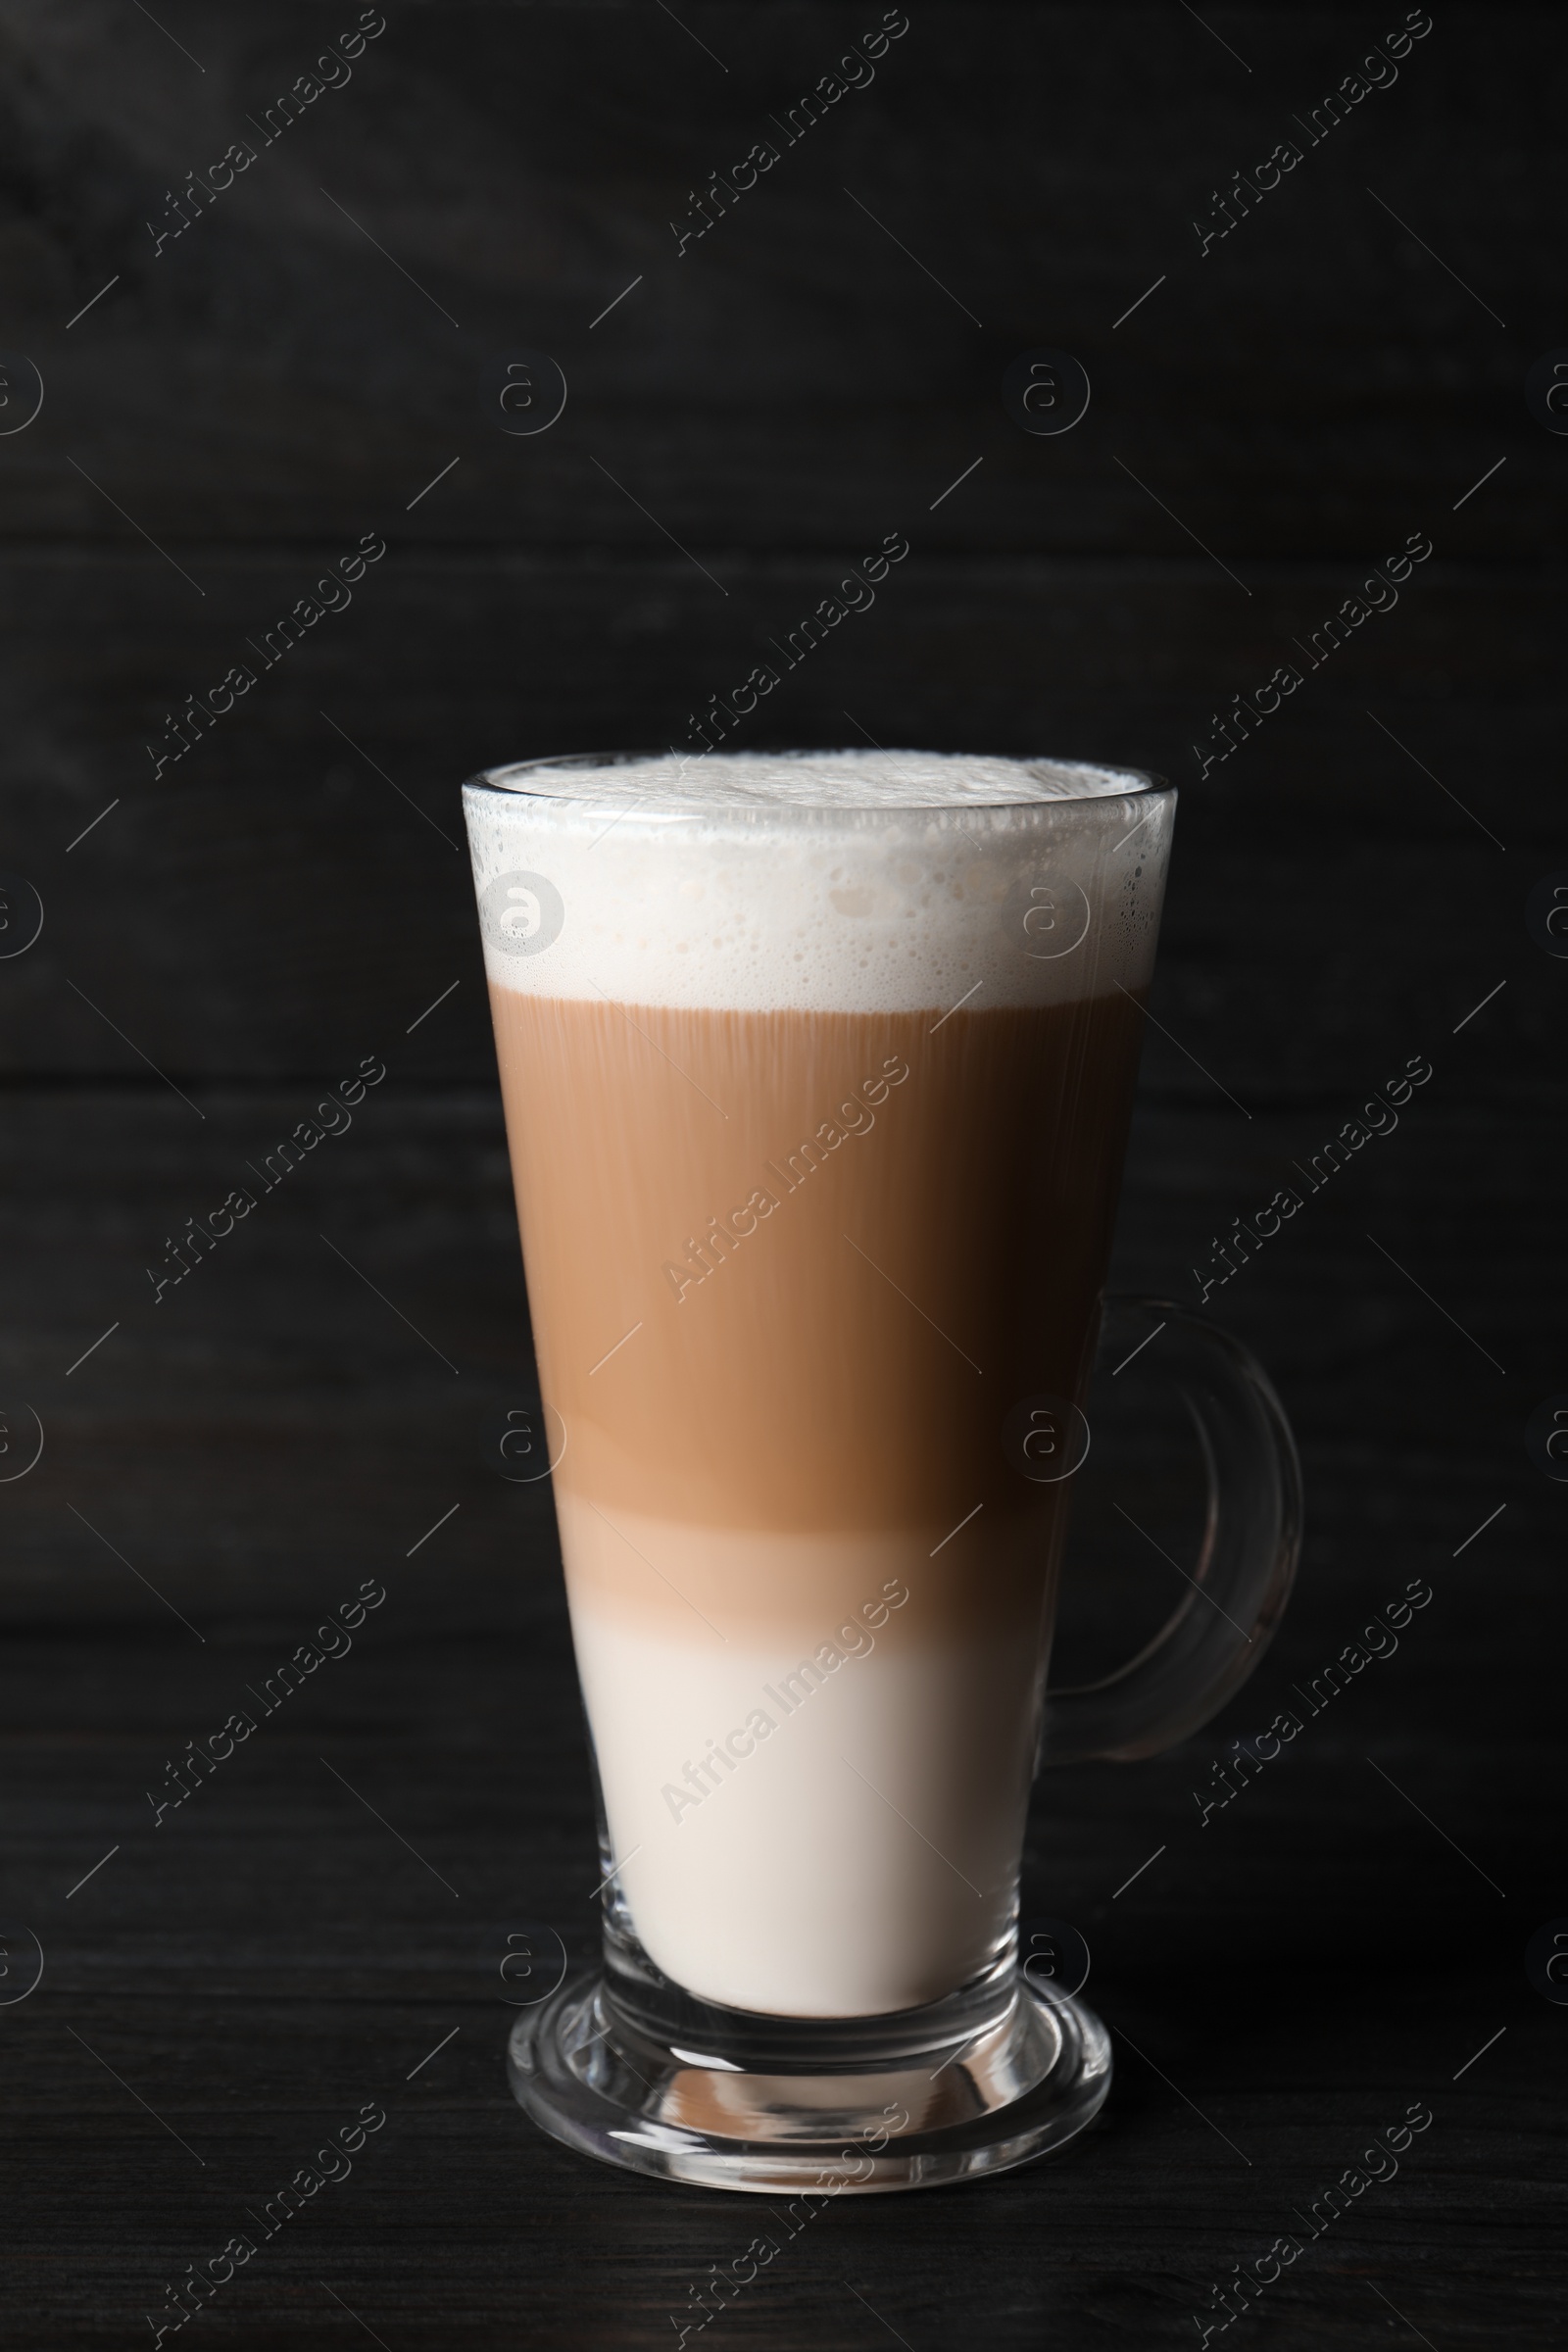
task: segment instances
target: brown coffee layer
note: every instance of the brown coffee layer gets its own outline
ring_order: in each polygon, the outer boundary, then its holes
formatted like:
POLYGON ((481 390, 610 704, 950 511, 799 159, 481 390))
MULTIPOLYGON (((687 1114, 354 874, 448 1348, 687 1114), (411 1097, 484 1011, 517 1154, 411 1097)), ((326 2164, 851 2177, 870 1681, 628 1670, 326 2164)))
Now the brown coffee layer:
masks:
MULTIPOLYGON (((1021 1467, 1014 1408, 1041 1393, 1077 1400, 1086 1381, 1110 1240, 1141 1029, 1141 1005, 1120 992, 1062 1006, 888 1014, 696 1011, 493 992, 492 1001, 543 1394, 567 1426, 557 1486, 605 1515, 791 1536, 919 1531, 924 1552, 979 1506, 991 1543, 954 1542, 932 1558, 921 1609, 970 1620, 990 1579, 1002 1615, 1033 1614, 1066 1487, 1031 1483, 1021 1467)), ((783 1597, 735 1593, 732 1608, 771 1614, 783 1597)))

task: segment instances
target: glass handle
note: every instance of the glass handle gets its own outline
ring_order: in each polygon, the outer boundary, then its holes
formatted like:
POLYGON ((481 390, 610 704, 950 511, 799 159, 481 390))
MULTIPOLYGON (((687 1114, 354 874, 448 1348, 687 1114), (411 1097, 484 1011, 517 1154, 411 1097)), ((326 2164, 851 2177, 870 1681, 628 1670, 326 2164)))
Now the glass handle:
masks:
POLYGON ((1295 1443, 1282 1406, 1259 1363, 1240 1342, 1203 1318, 1163 1300, 1120 1297, 1106 1301, 1099 1358, 1118 1365, 1146 1345, 1150 1371, 1157 1366, 1173 1380, 1197 1430, 1209 1477, 1206 1517, 1194 1585, 1159 1633, 1126 1664, 1094 1685, 1047 1690, 1040 1758, 1043 1765, 1097 1759, 1135 1760, 1168 1749, 1214 1716, 1253 1671, 1282 1616, 1295 1576, 1301 1532, 1300 1473, 1295 1443))

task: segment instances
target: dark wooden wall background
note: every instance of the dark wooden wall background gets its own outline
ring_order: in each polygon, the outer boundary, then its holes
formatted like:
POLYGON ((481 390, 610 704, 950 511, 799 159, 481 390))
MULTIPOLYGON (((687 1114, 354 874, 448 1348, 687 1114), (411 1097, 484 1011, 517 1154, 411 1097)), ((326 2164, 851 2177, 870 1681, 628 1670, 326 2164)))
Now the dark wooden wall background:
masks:
MULTIPOLYGON (((1171 2345, 1384 2126, 1425 2099, 1431 2130, 1236 2326, 1269 2346, 1545 2346, 1561 2304, 1561 2008, 1528 1981, 1526 1942, 1568 1909, 1561 1855, 1562 1492, 1526 1453, 1526 1423, 1560 1390, 1563 965, 1527 929, 1532 886, 1568 863, 1562 812, 1562 482, 1568 448, 1527 407, 1526 370, 1568 337, 1562 311, 1564 33, 1551 8, 1452 8, 1232 234, 1200 256, 1192 220, 1405 19, 1401 9, 954 6, 919 0, 877 69, 680 259, 668 223, 882 17, 878 5, 387 5, 385 31, 177 240, 150 231, 358 9, 9 0, 0 18, 4 866, 41 896, 42 935, 2 964, 8 1462, 40 1461, 2 1487, 7 2340, 33 2348, 122 2345, 363 2100, 385 2102, 388 2128, 190 2327, 244 2346, 652 2345, 760 2223, 756 2206, 604 2176, 535 2137, 506 2096, 489 1929, 523 1919, 591 1944, 589 1811, 546 1488, 506 1486, 484 1458, 486 1418, 527 1384, 527 1335, 456 783, 498 757, 671 741, 890 530, 912 548, 876 602, 789 677, 743 739, 1041 751, 1147 763, 1185 787, 1117 1277, 1191 1301, 1194 1263, 1413 1054, 1435 1069, 1413 1105, 1210 1305, 1267 1356, 1300 1432, 1311 1516, 1298 1601, 1255 1687, 1182 1753, 1134 1773, 1074 1771, 1041 1791, 1028 1899, 1085 1932, 1121 2059, 1107 2119, 1064 2159, 982 2188, 833 2210, 713 2328, 734 2343, 1171 2345), (368 1576, 388 1595, 344 1658, 157 1829, 144 1791, 368 1576), (1416 1576, 1435 1590, 1417 1622, 1243 1799, 1200 1831, 1191 1790, 1416 1576), (388 1070, 338 1137, 156 1306, 147 1269, 366 1055, 388 1070), (1200 781, 1193 744, 1414 532, 1435 553, 1246 747, 1200 781), (153 773, 167 713, 210 688, 365 533, 387 554, 183 759, 153 773), (1036 346, 1076 354, 1094 390, 1073 431, 1026 436, 999 397, 1006 364, 1036 346), (480 402, 486 368, 550 353, 569 392, 550 431, 513 437, 480 402)), ((1127 1612, 1159 1598, 1087 1503, 1086 1544, 1127 1612)))

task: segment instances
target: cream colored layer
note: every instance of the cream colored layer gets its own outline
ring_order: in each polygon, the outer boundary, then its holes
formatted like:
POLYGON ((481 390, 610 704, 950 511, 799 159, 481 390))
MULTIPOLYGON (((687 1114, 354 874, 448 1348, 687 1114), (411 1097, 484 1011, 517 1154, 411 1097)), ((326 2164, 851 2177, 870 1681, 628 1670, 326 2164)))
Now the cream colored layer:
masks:
MULTIPOLYGON (((620 1883, 639 1936, 658 1966, 686 1989, 730 2008, 820 2019, 884 2014, 918 2006, 951 1992, 984 1966, 1007 1921, 1018 1864, 1036 1731, 1039 1645, 1022 1642, 911 1642, 906 1605, 846 1655, 845 1610, 820 1628, 821 1642, 725 1642, 694 1621, 690 1639, 664 1639, 588 1602, 577 1589, 571 1600, 575 1643, 620 1883), (837 1665, 826 1665, 822 1643, 840 1651, 837 1665)), ((858 1576, 868 1597, 878 1590, 881 1556, 858 1576)))
POLYGON ((571 1467, 569 1447, 554 1485, 557 1515, 570 1599, 645 1636, 677 1643, 801 1652, 844 1635, 840 1647, 855 1647, 857 1626, 877 1633, 884 1647, 954 1640, 1036 1642, 1060 1543, 1065 1488, 1039 1488, 1035 1515, 1009 1520, 982 1512, 963 1527, 936 1525, 826 1534, 727 1528, 648 1515, 589 1499, 564 1476, 571 1467), (890 1605, 883 1595, 895 1586, 906 1597, 890 1605))

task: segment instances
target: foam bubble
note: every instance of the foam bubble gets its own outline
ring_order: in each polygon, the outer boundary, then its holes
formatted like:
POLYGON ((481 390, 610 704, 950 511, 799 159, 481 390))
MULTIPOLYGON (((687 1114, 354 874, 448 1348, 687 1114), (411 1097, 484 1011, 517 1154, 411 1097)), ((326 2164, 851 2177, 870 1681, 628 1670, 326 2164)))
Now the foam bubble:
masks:
POLYGON ((568 761, 496 769, 464 787, 488 975, 494 984, 524 993, 683 1007, 877 1011, 1060 1003, 1147 983, 1152 968, 1176 796, 1143 774, 1077 763, 894 751, 568 761))

